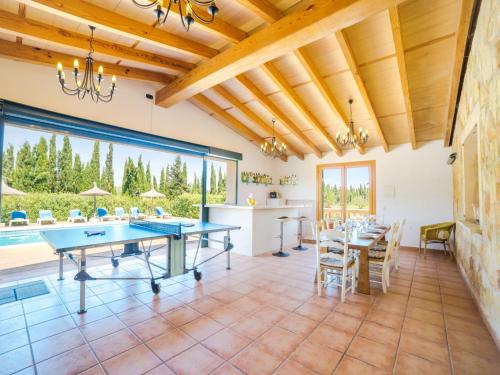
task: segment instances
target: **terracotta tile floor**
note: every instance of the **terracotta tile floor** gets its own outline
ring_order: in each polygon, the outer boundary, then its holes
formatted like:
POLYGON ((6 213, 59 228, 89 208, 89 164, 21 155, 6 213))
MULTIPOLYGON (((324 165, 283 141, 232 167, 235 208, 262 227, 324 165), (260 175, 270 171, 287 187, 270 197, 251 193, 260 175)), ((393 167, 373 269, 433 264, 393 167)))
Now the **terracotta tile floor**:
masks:
MULTIPOLYGON (((195 282, 190 274, 163 281, 160 295, 152 295, 148 281, 88 281, 87 314, 77 315, 79 284, 72 280, 74 269, 68 267, 65 281, 56 281, 57 275, 42 276, 52 292, 48 295, 0 306, 0 374, 77 374, 258 374, 457 374, 498 374, 500 356, 480 317, 454 262, 440 253, 432 253, 425 259, 409 249, 402 251, 400 270, 392 272, 389 292, 384 295, 374 285, 372 295, 349 295, 347 303, 340 304, 338 290, 329 288, 323 297, 317 297, 313 281, 315 255, 312 246, 305 252, 292 252, 289 258, 278 258, 267 255, 254 258, 232 255, 232 271, 225 271, 225 258, 221 257, 204 265, 202 282, 195 282)), ((136 260, 123 260, 118 268, 90 262, 90 275, 101 276, 112 273, 117 276, 146 275, 143 264, 136 260)), ((204 249, 203 256, 209 256, 214 250, 204 249)))

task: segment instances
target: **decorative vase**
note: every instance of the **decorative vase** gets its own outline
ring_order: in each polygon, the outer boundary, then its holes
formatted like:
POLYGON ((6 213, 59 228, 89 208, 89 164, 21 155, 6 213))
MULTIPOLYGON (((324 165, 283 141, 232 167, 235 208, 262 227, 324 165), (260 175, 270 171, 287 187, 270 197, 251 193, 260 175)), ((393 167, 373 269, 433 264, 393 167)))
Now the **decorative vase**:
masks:
POLYGON ((253 193, 250 193, 247 199, 247 204, 252 207, 256 205, 256 201, 253 195, 253 193))

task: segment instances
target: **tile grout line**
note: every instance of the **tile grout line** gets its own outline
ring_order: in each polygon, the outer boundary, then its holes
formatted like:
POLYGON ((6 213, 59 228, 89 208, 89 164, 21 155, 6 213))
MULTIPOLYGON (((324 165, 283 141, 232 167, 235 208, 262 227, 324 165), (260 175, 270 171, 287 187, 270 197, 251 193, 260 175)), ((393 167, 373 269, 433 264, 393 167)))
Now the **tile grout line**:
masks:
POLYGON ((397 346, 392 372, 393 375, 397 374, 396 373, 397 364, 399 356, 400 350, 401 337, 402 337, 405 319, 406 319, 406 315, 408 310, 409 302, 410 297, 415 275, 415 270, 418 260, 418 254, 415 258, 413 265, 413 270, 411 279, 410 288, 408 294, 406 306, 403 317, 403 321, 399 332, 399 336, 397 346))

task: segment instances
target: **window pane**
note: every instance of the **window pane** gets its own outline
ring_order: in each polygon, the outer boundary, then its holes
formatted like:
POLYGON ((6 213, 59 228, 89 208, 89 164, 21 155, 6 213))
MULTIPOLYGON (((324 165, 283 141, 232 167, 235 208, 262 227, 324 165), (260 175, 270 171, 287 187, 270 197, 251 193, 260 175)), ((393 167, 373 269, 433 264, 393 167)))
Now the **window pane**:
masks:
POLYGON ((346 200, 347 216, 349 217, 357 214, 364 215, 369 214, 369 207, 370 171, 369 167, 351 167, 346 169, 346 200))
POLYGON ((324 219, 340 219, 342 216, 342 187, 341 168, 336 168, 334 169, 327 169, 323 171, 323 215, 322 215, 324 219))

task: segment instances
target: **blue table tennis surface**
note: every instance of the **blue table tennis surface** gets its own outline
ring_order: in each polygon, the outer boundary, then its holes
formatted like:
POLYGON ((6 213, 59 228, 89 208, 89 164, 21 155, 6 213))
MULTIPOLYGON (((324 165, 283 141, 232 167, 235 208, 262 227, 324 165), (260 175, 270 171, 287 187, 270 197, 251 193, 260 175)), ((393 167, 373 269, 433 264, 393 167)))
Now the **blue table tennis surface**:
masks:
MULTIPOLYGON (((166 233, 148 228, 144 228, 127 224, 114 224, 108 225, 82 226, 73 228, 69 227, 42 231, 41 235, 52 248, 57 252, 62 252, 80 249, 85 249, 109 245, 131 243, 149 240, 159 239, 169 237, 166 233), (86 231, 105 231, 104 235, 87 236, 86 231)), ((237 226, 217 224, 206 222, 187 222, 195 225, 181 227, 181 233, 186 236, 241 229, 237 226)), ((169 224, 174 224, 170 221, 169 224)))

